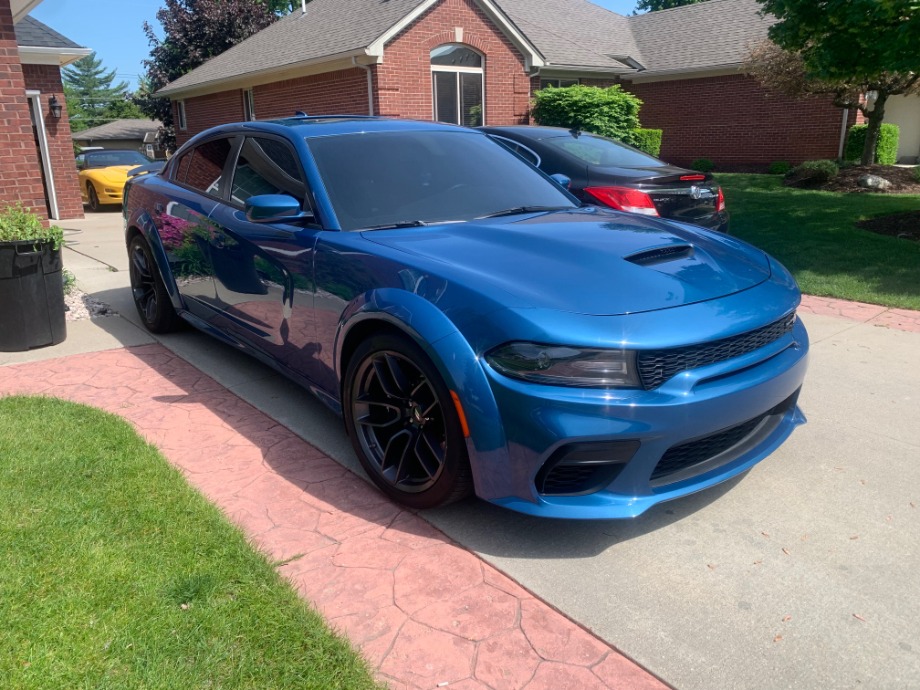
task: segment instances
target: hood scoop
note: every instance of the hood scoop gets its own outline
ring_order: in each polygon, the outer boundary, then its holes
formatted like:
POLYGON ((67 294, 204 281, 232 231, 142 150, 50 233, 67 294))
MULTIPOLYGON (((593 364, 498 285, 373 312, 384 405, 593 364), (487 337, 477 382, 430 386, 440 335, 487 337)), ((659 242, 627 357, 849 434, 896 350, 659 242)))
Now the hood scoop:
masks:
POLYGON ((625 260, 639 266, 649 266, 691 257, 694 253, 693 245, 685 244, 670 245, 643 250, 625 257, 625 260))

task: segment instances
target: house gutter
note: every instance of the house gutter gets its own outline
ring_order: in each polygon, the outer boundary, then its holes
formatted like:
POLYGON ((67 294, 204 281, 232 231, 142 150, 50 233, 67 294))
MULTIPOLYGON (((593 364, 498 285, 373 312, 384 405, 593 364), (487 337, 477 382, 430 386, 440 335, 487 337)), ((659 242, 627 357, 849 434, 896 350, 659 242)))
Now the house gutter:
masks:
POLYGON ((361 64, 357 61, 357 56, 352 56, 352 65, 365 71, 367 79, 368 103, 368 113, 371 117, 375 115, 374 100, 373 77, 373 72, 369 66, 361 64))

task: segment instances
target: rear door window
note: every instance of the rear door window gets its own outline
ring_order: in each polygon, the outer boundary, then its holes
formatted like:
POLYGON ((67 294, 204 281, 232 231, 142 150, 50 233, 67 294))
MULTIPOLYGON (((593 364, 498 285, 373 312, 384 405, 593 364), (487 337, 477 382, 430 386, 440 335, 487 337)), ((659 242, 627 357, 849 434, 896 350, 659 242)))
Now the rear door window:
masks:
POLYGON ((228 138, 218 138, 203 143, 183 155, 178 162, 174 179, 177 182, 214 197, 221 197, 224 190, 223 171, 232 149, 232 140, 228 138))

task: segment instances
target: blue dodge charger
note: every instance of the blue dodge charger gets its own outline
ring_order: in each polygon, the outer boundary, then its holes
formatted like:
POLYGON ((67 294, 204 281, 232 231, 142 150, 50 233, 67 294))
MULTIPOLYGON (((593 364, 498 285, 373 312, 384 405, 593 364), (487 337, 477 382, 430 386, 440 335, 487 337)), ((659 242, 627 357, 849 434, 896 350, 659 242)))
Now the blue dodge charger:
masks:
POLYGON ((183 146, 162 171, 129 182, 124 209, 132 291, 140 317, 152 332, 167 332, 188 323, 282 371, 341 414, 359 460, 375 484, 391 498, 415 509, 442 505, 472 494, 507 508, 535 515, 568 518, 622 518, 739 475, 772 453, 804 419, 796 404, 807 366, 808 336, 796 313, 801 294, 789 273, 775 259, 741 241, 698 227, 583 205, 560 184, 481 132, 440 124, 351 116, 329 116, 226 125, 201 133, 183 146))

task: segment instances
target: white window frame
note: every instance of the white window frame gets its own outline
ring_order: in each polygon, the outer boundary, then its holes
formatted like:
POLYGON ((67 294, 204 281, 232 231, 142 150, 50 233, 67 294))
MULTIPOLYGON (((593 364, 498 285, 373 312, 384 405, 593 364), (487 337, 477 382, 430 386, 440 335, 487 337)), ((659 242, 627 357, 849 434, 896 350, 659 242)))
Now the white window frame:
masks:
POLYGON ((548 78, 540 78, 540 89, 546 88, 548 86, 552 86, 556 88, 566 88, 561 86, 561 81, 573 81, 575 84, 569 84, 566 86, 577 85, 581 84, 580 78, 559 78, 552 77, 548 78), (552 84, 546 84, 545 86, 543 82, 556 82, 552 84))
POLYGON ((185 104, 185 100, 177 100, 177 126, 180 131, 187 131, 187 118, 185 104))
POLYGON ((465 44, 455 43, 445 43, 432 50, 448 45, 457 45, 476 53, 481 57, 483 67, 458 67, 430 64, 430 70, 432 74, 431 84, 432 100, 432 120, 437 122, 437 101, 434 83, 434 73, 441 72, 456 74, 456 90, 458 121, 452 124, 463 125, 462 119, 463 115, 461 108, 462 101, 461 94, 461 81, 458 73, 468 73, 479 74, 481 78, 481 84, 482 120, 481 125, 486 125, 486 91, 485 68, 486 57, 479 51, 465 44))
POLYGON ((249 121, 255 121, 256 117, 254 103, 254 95, 252 89, 243 89, 243 96, 244 120, 249 121))

